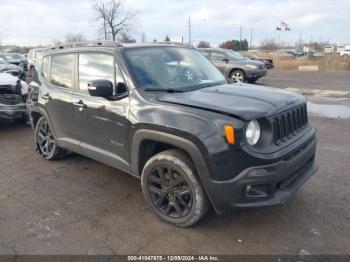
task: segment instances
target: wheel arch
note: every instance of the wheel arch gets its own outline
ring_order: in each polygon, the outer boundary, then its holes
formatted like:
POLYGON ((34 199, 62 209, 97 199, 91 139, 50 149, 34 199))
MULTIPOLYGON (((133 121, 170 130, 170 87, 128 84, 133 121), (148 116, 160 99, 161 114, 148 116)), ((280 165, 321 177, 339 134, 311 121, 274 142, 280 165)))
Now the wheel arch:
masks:
POLYGON ((36 125, 38 121, 41 117, 45 117, 49 123, 50 126, 54 135, 56 135, 55 129, 53 124, 52 123, 50 118, 46 112, 42 109, 38 107, 36 107, 35 110, 33 110, 31 109, 29 114, 30 118, 30 122, 32 126, 33 129, 35 130, 36 125))
POLYGON ((191 141, 182 137, 172 134, 154 130, 142 129, 136 131, 133 137, 131 152, 131 173, 137 176, 140 176, 142 172, 141 166, 142 160, 145 156, 144 154, 150 154, 150 152, 155 152, 157 153, 172 148, 179 149, 187 153, 196 166, 197 167, 196 163, 199 164, 200 160, 203 160, 203 164, 205 164, 204 160, 202 159, 202 155, 198 147, 191 141))
POLYGON ((229 71, 229 75, 227 75, 231 78, 232 73, 236 70, 240 70, 239 71, 243 72, 245 78, 246 78, 246 74, 245 70, 244 70, 241 68, 238 67, 234 67, 230 69, 232 70, 229 71))
POLYGON ((189 156, 195 167, 197 171, 199 179, 207 196, 215 209, 219 213, 212 201, 210 192, 212 192, 211 188, 210 175, 209 170, 206 163, 203 155, 200 150, 196 144, 189 140, 185 138, 172 134, 159 131, 142 129, 136 131, 134 135, 131 150, 131 174, 137 177, 141 177, 142 170, 141 168, 143 159, 142 150, 143 143, 149 141, 153 142, 160 143, 167 146, 171 148, 178 149, 183 151, 189 156))

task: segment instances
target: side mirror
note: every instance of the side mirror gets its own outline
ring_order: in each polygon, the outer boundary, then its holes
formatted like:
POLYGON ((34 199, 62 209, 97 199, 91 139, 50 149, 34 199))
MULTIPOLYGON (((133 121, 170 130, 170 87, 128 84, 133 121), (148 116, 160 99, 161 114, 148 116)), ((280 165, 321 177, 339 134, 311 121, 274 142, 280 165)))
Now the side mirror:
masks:
POLYGON ((223 58, 222 61, 228 63, 229 61, 229 59, 227 58, 223 58))
POLYGON ((111 81, 101 79, 103 80, 93 80, 89 82, 88 83, 88 91, 90 95, 96 97, 100 97, 107 98, 112 96, 113 94, 113 84, 111 81))

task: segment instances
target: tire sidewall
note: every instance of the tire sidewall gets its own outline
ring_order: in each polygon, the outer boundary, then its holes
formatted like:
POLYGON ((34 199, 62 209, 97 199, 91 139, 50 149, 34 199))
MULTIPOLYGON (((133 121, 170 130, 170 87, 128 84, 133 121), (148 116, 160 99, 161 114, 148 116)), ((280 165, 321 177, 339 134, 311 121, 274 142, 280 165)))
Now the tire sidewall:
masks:
POLYGON ((172 155, 168 155, 158 154, 150 159, 145 165, 142 173, 141 182, 142 189, 144 196, 146 200, 151 206, 153 210, 161 220, 179 226, 185 225, 195 217, 198 216, 203 205, 203 193, 202 188, 200 184, 197 179, 193 169, 184 161, 172 155), (151 199, 147 189, 148 177, 158 165, 167 165, 176 170, 177 169, 181 170, 187 183, 191 190, 192 194, 192 206, 190 212, 185 216, 181 218, 173 218, 165 215, 160 212, 151 199))
POLYGON ((49 155, 45 155, 42 153, 38 143, 38 134, 40 125, 45 121, 46 121, 49 126, 49 127, 51 130, 52 131, 51 127, 48 121, 45 117, 41 117, 38 121, 36 125, 35 132, 35 144, 36 144, 40 154, 41 154, 43 158, 49 160, 53 159, 55 155, 57 150, 57 146, 56 141, 53 148, 49 155))
MULTIPOLYGON (((245 82, 246 80, 246 76, 244 71, 240 69, 236 69, 232 71, 230 75, 230 77, 233 81, 233 76, 234 74, 239 72, 242 76, 242 82, 245 82)), ((238 83, 237 81, 236 83, 238 83)))

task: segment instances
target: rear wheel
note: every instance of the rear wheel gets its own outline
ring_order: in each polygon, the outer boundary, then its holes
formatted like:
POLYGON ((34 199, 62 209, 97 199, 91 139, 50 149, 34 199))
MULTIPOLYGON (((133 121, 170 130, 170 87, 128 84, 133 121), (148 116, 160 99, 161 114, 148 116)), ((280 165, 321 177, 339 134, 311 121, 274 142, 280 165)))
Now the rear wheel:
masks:
POLYGON ((230 77, 234 82, 244 82, 246 81, 246 77, 244 71, 243 71, 239 69, 236 69, 232 71, 230 77))
POLYGON ((62 158, 65 156, 66 152, 65 150, 58 146, 55 139, 51 128, 46 118, 45 117, 41 117, 38 121, 36 125, 35 134, 35 140, 37 145, 37 149, 39 152, 45 159, 50 160, 54 160, 62 158))
POLYGON ((146 200, 151 206, 153 210, 161 220, 179 227, 186 227, 194 225, 197 222, 205 215, 209 207, 209 203, 202 187, 197 177, 196 171, 191 161, 184 152, 177 150, 167 150, 156 155, 147 161, 142 173, 142 189, 146 200))

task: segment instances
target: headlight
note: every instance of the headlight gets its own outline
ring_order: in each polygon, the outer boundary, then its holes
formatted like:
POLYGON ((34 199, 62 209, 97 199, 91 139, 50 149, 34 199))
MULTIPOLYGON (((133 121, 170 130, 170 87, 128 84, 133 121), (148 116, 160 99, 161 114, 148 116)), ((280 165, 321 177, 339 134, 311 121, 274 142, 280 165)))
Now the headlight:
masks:
POLYGON ((255 65, 249 64, 245 66, 248 68, 253 69, 257 69, 257 66, 255 65))
POLYGON ((256 145, 259 140, 261 132, 261 129, 259 124, 257 120, 254 120, 250 121, 246 129, 246 136, 247 142, 251 145, 256 145))

